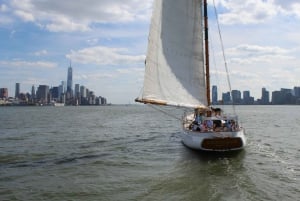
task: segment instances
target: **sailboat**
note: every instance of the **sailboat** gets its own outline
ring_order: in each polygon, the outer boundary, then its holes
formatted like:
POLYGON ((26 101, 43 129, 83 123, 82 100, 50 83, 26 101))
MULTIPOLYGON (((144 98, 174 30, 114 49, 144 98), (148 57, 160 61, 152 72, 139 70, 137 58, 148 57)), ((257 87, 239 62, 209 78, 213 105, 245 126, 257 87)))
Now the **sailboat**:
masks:
POLYGON ((148 47, 145 64, 145 70, 143 91, 135 101, 140 103, 157 105, 162 106, 173 106, 181 108, 191 108, 194 112, 190 114, 185 114, 182 119, 182 140, 183 144, 190 148, 207 151, 226 151, 239 150, 244 148, 246 144, 246 139, 244 134, 244 130, 239 123, 236 115, 227 115, 220 109, 213 108, 210 104, 210 83, 208 33, 207 0, 154 0, 152 17, 148 42, 148 47))

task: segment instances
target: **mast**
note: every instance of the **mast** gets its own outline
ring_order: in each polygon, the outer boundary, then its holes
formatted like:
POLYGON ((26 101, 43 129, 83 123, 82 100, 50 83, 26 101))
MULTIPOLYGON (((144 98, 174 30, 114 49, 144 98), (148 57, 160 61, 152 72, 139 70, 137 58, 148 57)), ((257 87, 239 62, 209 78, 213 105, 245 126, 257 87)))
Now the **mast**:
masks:
POLYGON ((207 0, 204 0, 204 22, 205 40, 204 38, 205 44, 205 60, 206 78, 206 85, 207 103, 209 107, 211 101, 210 100, 210 78, 209 61, 209 49, 208 32, 208 19, 207 4, 207 0))

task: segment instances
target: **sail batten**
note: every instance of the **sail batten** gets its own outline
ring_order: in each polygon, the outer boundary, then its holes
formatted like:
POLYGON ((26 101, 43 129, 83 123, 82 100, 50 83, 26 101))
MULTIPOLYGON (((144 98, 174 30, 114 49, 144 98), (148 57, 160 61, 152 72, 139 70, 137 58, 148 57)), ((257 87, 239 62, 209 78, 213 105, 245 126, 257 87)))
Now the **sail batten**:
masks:
POLYGON ((207 106, 206 88, 204 67, 203 44, 202 5, 201 0, 155 0, 154 3, 152 19, 151 23, 146 61, 145 75, 144 80, 144 89, 142 95, 138 100, 149 100, 150 104, 163 103, 167 105, 173 105, 193 107, 203 107, 207 106))

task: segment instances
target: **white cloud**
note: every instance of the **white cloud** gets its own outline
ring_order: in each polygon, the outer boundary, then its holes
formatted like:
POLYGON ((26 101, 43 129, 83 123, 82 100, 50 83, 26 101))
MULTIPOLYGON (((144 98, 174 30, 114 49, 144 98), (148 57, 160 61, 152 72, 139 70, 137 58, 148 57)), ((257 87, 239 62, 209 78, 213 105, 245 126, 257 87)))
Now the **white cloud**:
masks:
POLYGON ((136 55, 138 56, 128 54, 128 50, 123 48, 112 48, 101 46, 97 46, 95 47, 87 48, 76 51, 72 50, 70 54, 66 55, 67 58, 75 62, 83 64, 88 64, 109 65, 120 65, 136 63, 140 63, 144 61, 145 57, 144 55, 136 55))
POLYGON ((14 11, 14 14, 23 20, 34 22, 38 25, 45 28, 50 31, 58 32, 86 31, 90 30, 92 25, 96 23, 119 23, 130 22, 149 19, 152 2, 154 0, 146 0, 142 2, 135 0, 87 0, 66 1, 56 0, 47 1, 31 0, 12 0, 10 5, 14 11))
MULTIPOLYGON (((297 0, 236 0, 232 1, 228 0, 215 0, 216 4, 221 12, 219 14, 220 22, 223 24, 253 24, 264 23, 278 16, 283 15, 287 16, 294 15, 300 18, 300 2, 297 0)), ((213 5, 213 0, 210 0, 211 5, 213 5)))
POLYGON ((44 61, 35 61, 33 62, 29 61, 25 61, 17 60, 15 61, 0 61, 0 67, 6 68, 9 67, 27 68, 56 68, 57 66, 57 64, 55 63, 44 61))
POLYGON ((27 22, 31 22, 35 21, 35 19, 32 13, 27 12, 22 10, 17 10, 14 12, 16 16, 20 17, 23 21, 27 22))
POLYGON ((97 38, 91 38, 93 39, 88 39, 87 41, 87 45, 88 44, 92 46, 96 45, 99 41, 99 39, 97 38))
POLYGON ((48 51, 46 50, 42 50, 40 51, 34 52, 35 57, 36 56, 41 56, 49 54, 48 53, 48 51))
POLYGON ((256 45, 242 44, 238 46, 233 48, 229 48, 227 51, 229 52, 227 53, 235 53, 233 54, 241 53, 258 54, 273 54, 271 55, 278 54, 286 54, 290 52, 290 50, 285 49, 275 46, 262 46, 256 45))
POLYGON ((225 12, 219 14, 220 20, 221 23, 226 24, 254 24, 264 22, 275 16, 278 12, 278 6, 277 6, 270 0, 265 1, 259 0, 239 0, 231 1, 223 0, 219 0, 218 2, 217 0, 217 5, 221 6, 223 11, 225 7, 225 12))
POLYGON ((71 19, 64 16, 58 16, 60 17, 55 16, 51 19, 53 20, 44 27, 48 30, 52 32, 70 32, 79 31, 83 32, 91 30, 90 29, 87 24, 82 23, 78 23, 74 21, 71 20, 71 19))
POLYGON ((8 9, 7 5, 3 4, 1 4, 0 7, 0 12, 4 12, 8 11, 8 9))
POLYGON ((242 44, 238 46, 235 46, 237 47, 227 49, 226 53, 229 57, 230 58, 230 62, 234 63, 243 64, 249 64, 265 62, 266 63, 271 63, 278 59, 283 60, 289 60, 294 59, 294 57, 288 54, 292 51, 275 46, 262 46, 256 45, 242 44))

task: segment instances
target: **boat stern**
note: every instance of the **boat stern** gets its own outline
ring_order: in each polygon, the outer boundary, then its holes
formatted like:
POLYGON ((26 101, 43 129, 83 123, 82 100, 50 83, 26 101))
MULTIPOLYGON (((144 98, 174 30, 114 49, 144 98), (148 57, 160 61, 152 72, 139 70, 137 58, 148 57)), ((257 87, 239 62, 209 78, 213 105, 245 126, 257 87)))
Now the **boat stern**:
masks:
POLYGON ((195 149, 207 151, 228 151, 239 150, 244 148, 246 144, 246 139, 244 135, 244 131, 242 128, 241 130, 233 132, 212 132, 202 133, 190 131, 185 131, 183 135, 182 141, 184 145, 193 149, 195 149))

